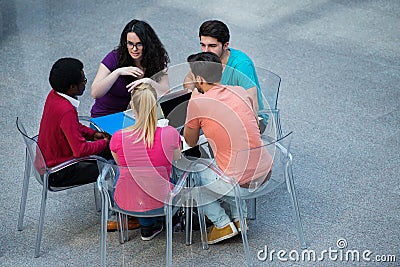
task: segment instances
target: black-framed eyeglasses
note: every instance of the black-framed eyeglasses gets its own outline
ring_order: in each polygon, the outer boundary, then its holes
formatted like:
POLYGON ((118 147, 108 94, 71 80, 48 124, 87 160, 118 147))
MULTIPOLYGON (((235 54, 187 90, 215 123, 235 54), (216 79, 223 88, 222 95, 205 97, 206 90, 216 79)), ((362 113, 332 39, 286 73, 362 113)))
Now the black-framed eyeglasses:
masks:
POLYGON ((143 48, 143 44, 140 42, 134 43, 130 41, 127 41, 127 47, 130 48, 134 48, 134 46, 137 50, 138 48, 138 50, 143 48))

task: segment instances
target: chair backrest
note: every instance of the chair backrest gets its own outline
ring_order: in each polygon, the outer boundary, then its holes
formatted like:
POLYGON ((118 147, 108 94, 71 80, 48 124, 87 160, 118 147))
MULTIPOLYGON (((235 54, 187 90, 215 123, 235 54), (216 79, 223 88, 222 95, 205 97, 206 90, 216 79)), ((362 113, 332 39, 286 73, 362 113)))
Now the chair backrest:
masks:
POLYGON ((249 191, 256 193, 260 190, 260 195, 267 193, 263 190, 271 191, 279 185, 285 182, 287 169, 292 160, 291 155, 289 150, 292 136, 292 131, 283 137, 277 140, 275 138, 267 136, 263 136, 263 145, 259 147, 246 150, 239 151, 236 156, 235 161, 235 173, 238 177, 232 177, 239 180, 244 173, 247 177, 251 176, 251 181, 247 183, 249 191), (269 159, 273 161, 270 177, 267 178, 270 163, 269 159))
MULTIPOLYGON (((266 69, 260 67, 256 67, 256 71, 258 78, 261 91, 263 94, 264 99, 268 105, 270 109, 278 109, 278 101, 280 85, 281 81, 281 77, 274 73, 266 69)), ((265 108, 268 109, 267 105, 265 108)))
POLYGON ((163 208, 169 194, 173 188, 173 185, 170 181, 166 167, 162 166, 155 167, 153 166, 145 166, 125 167, 116 165, 113 161, 105 162, 98 161, 98 165, 100 173, 97 183, 100 190, 109 203, 109 208, 123 211, 130 214, 141 213, 151 210, 163 208))
MULTIPOLYGON (((168 78, 169 82, 170 92, 175 92, 183 90, 187 91, 183 87, 183 78, 188 74, 190 70, 190 66, 189 63, 185 62, 186 63, 175 64, 171 66, 168 67, 168 78)), ((158 97, 164 97, 163 95, 159 95, 158 97)))
POLYGON ((48 169, 44 157, 40 149, 36 140, 36 137, 28 137, 27 133, 23 124, 19 118, 17 118, 16 123, 17 128, 20 133, 25 144, 28 155, 28 157, 31 162, 34 171, 35 177, 40 184, 44 183, 43 182, 43 178, 42 176, 48 169))
POLYGON ((258 188, 262 184, 264 183, 266 179, 272 165, 275 152, 275 148, 273 144, 267 144, 262 146, 250 149, 242 150, 236 153, 234 168, 234 175, 231 176, 241 184, 246 183, 250 189, 254 189, 258 188))

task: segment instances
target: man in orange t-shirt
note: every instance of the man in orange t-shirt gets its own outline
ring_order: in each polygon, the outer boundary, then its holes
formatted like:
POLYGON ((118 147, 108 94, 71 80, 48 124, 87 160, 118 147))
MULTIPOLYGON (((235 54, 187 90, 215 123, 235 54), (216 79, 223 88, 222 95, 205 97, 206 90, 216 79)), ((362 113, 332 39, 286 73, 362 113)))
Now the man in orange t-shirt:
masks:
MULTIPOLYGON (((263 149, 249 150, 263 145, 258 126, 258 121, 253 110, 252 98, 242 87, 221 85, 222 65, 219 57, 209 51, 189 56, 188 60, 192 72, 196 78, 195 83, 196 89, 194 89, 188 105, 186 123, 184 130, 184 137, 187 144, 194 147, 197 143, 201 128, 214 153, 217 166, 228 176, 236 179, 240 186, 241 194, 249 194, 247 189, 252 180, 262 177, 266 178, 272 168, 272 157, 263 149), (248 151, 244 161, 238 163, 236 159, 239 151, 248 151)), ((240 226, 232 186, 214 172, 207 168, 199 173, 196 185, 205 187, 203 201, 207 203, 204 207, 205 214, 213 223, 208 239, 209 244, 213 244, 236 235, 240 226), (224 209, 217 200, 216 194, 230 205, 231 218, 227 215, 224 209)), ((247 210, 244 200, 241 207, 247 216, 247 210)))

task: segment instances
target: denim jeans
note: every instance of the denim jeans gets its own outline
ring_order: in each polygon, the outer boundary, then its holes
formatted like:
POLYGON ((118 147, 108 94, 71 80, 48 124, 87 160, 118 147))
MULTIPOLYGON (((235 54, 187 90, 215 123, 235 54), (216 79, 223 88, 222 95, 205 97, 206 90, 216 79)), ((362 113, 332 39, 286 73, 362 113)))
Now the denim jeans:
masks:
MULTIPOLYGON (((239 218, 239 213, 238 213, 234 195, 234 190, 232 185, 226 182, 211 169, 207 168, 197 173, 194 178, 195 182, 195 186, 203 186, 200 190, 204 212, 209 219, 213 222, 215 226, 219 228, 223 227, 232 221, 239 218), (230 218, 223 206, 227 206, 231 214, 230 218), (228 205, 221 205, 223 201, 228 205)), ((246 202, 242 199, 241 205, 244 217, 247 218, 247 209, 246 202)), ((239 188, 240 195, 244 196, 249 194, 249 190, 244 188, 239 188)), ((210 159, 210 162, 215 161, 210 159)))
POLYGON ((137 217, 139 222, 141 226, 152 226, 157 222, 155 221, 161 220, 165 217, 164 216, 154 217, 140 217, 140 215, 148 215, 159 214, 163 212, 164 210, 164 206, 163 208, 159 208, 157 209, 151 210, 144 212, 136 212, 134 216, 137 217))

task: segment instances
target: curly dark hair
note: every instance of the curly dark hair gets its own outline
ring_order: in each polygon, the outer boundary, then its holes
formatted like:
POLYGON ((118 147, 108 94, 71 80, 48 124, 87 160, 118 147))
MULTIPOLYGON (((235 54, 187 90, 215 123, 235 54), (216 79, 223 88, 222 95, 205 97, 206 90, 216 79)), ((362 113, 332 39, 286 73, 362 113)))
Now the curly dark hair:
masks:
POLYGON ((83 64, 80 60, 73 58, 59 58, 53 65, 50 72, 49 77, 49 82, 53 89, 58 92, 63 93, 67 92, 71 85, 79 85, 82 81, 82 76, 83 64))
POLYGON ((142 67, 145 69, 145 73, 144 77, 151 77, 156 74, 165 69, 170 61, 168 54, 160 40, 154 31, 149 24, 143 21, 138 20, 134 19, 127 24, 124 28, 121 34, 119 46, 116 49, 119 55, 118 63, 118 67, 136 66, 133 59, 129 54, 127 47, 127 34, 130 32, 134 32, 138 36, 140 40, 143 45, 143 56, 141 62, 142 67))

